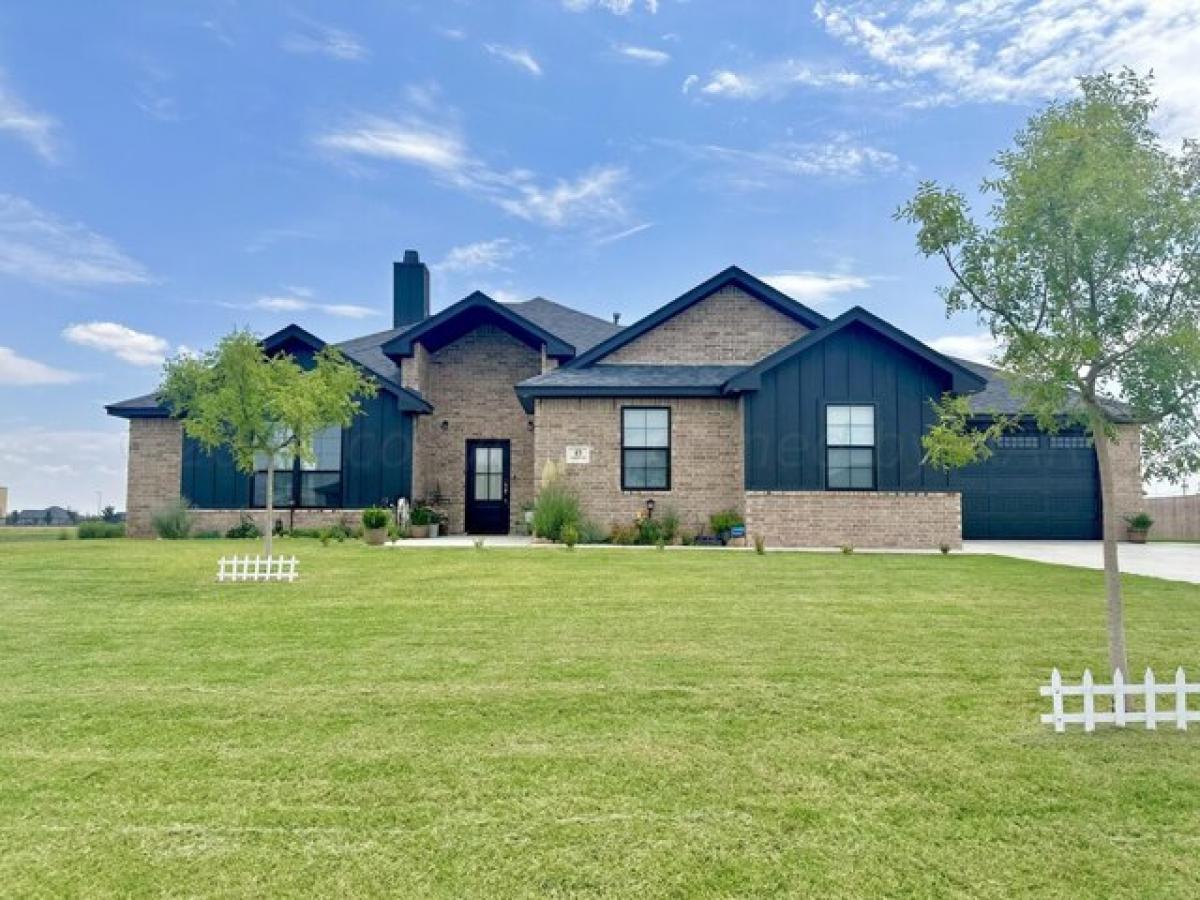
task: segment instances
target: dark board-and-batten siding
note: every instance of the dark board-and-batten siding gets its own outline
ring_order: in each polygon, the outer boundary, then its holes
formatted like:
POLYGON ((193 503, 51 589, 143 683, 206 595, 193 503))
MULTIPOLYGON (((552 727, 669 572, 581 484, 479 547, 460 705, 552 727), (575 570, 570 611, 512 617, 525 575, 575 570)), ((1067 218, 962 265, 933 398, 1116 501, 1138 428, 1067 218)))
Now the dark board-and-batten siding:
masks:
POLYGON ((877 488, 881 490, 945 490, 947 477, 922 465, 921 435, 935 420, 929 402, 950 388, 949 375, 868 329, 852 326, 762 374, 761 388, 745 395, 746 488, 750 490, 825 490, 825 406, 830 403, 869 404, 875 407, 877 488))
MULTIPOLYGON (((376 397, 363 402, 363 414, 357 417, 350 428, 342 432, 342 507, 353 509, 411 496, 413 417, 397 408, 395 398, 387 392, 380 392, 376 397)), ((237 470, 227 450, 208 453, 193 440, 184 437, 181 494, 195 507, 203 509, 246 508, 250 502, 250 477, 237 470)))

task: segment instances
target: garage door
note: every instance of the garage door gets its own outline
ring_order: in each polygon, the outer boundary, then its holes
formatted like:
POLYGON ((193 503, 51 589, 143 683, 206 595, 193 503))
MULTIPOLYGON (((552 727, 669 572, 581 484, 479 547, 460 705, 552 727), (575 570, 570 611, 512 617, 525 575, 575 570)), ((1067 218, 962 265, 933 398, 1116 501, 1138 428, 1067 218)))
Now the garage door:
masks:
POLYGON ((1098 539, 1101 535, 1100 499, 1095 452, 1087 436, 1081 433, 1062 433, 1055 435, 1029 431, 1007 434, 988 461, 962 470, 951 478, 952 486, 962 492, 963 532, 966 539, 1098 539))

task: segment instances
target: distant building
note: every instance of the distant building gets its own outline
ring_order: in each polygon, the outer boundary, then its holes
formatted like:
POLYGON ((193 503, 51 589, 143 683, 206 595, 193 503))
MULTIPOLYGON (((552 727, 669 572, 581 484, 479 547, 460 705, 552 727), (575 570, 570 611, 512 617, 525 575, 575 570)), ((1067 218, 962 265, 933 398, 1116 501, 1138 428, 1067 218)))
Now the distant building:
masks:
POLYGON ((59 506, 52 506, 45 509, 35 509, 23 510, 15 512, 12 524, 19 526, 52 526, 63 527, 75 525, 76 517, 71 511, 59 506))

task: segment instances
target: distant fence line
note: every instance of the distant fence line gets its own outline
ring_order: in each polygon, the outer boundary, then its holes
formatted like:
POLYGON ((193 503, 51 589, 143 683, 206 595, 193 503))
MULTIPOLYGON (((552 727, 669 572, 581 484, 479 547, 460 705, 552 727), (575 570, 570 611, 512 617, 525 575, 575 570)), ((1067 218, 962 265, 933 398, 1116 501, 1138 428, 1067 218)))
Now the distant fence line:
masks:
POLYGON ((1151 530, 1151 538, 1163 540, 1200 540, 1200 493, 1196 495, 1146 498, 1144 502, 1146 511, 1155 522, 1151 530))

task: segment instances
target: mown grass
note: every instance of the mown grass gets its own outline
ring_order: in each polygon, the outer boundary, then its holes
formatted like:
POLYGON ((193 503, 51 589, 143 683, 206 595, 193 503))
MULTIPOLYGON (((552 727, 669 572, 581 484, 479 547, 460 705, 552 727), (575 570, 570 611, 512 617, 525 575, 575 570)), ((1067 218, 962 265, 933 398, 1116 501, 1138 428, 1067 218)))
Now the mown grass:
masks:
POLYGON ((20 542, 62 540, 68 540, 77 538, 77 528, 73 526, 69 527, 43 526, 0 526, 0 544, 20 542))
MULTIPOLYGON (((633 896, 1197 896, 1200 883, 1200 734, 1163 731, 1056 735, 1037 724, 1037 686, 1057 664, 1073 675, 1106 659, 1100 573, 993 558, 536 549, 392 550, 294 541, 305 577, 296 585, 216 585, 215 559, 246 542, 69 542, 0 546, 0 893, 12 895, 633 896)), ((1129 634, 1135 667, 1200 669, 1200 587, 1130 577, 1129 634)))

